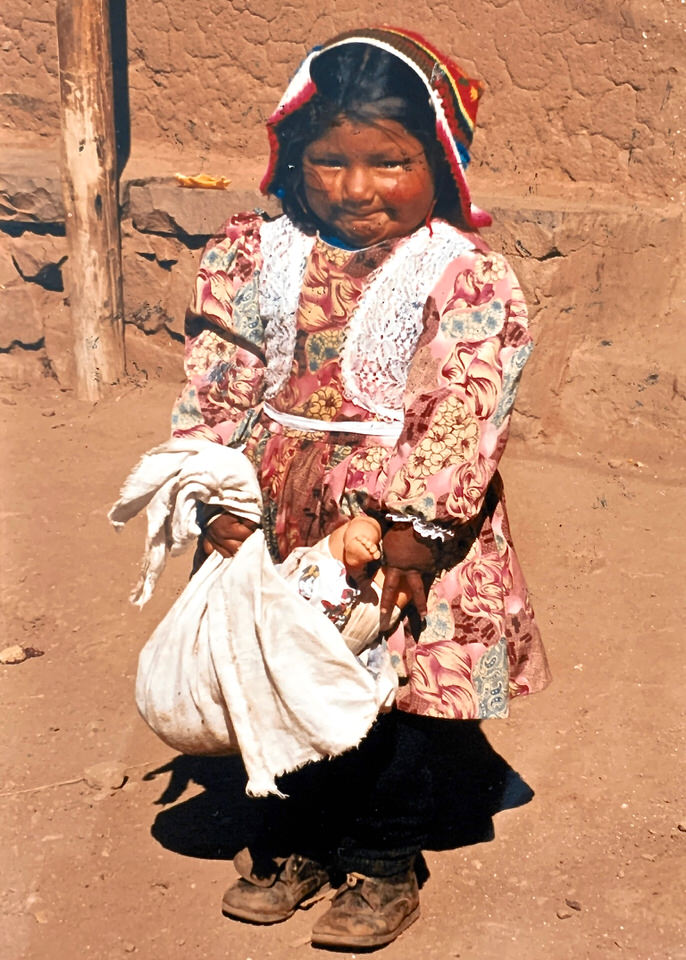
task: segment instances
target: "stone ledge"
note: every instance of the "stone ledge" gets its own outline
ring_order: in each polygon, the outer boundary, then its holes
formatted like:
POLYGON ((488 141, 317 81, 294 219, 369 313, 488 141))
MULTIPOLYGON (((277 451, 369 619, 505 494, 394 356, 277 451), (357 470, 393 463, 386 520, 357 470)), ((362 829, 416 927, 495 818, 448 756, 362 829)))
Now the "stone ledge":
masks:
POLYGON ((64 222, 64 209, 59 191, 61 188, 59 182, 48 180, 38 177, 27 177, 20 186, 8 182, 7 178, 0 174, 0 221, 5 221, 19 223, 60 224, 64 222))
MULTIPOLYGON (((222 165, 233 184, 225 191, 180 188, 166 164, 135 160, 126 165, 120 183, 120 194, 122 218, 132 217, 136 230, 170 236, 207 238, 232 214, 255 208, 265 209, 273 215, 279 212, 279 204, 259 193, 257 170, 236 161, 222 165)), ((3 149, 0 161, 0 223, 23 225, 63 225, 65 217, 62 195, 59 154, 55 150, 30 147, 3 149)), ((191 169, 192 164, 176 159, 182 169, 191 169)))
POLYGON ((17 148, 9 150, 4 150, 0 162, 0 221, 21 223, 62 224, 64 220, 64 209, 62 200, 59 159, 53 150, 42 150, 31 148, 17 148))
POLYGON ((141 182, 125 182, 123 194, 125 198, 124 211, 131 218, 134 228, 140 231, 170 236, 182 236, 206 238, 214 233, 225 219, 234 214, 256 208, 263 209, 273 215, 278 215, 281 207, 273 198, 267 198, 253 189, 199 190, 181 188, 174 180, 156 178, 141 182))

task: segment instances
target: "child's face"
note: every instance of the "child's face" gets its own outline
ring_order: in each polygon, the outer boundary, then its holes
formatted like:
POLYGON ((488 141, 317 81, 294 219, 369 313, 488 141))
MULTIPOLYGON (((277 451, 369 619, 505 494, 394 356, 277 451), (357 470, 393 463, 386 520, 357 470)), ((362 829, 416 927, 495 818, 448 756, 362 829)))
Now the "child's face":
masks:
POLYGON ((395 120, 381 119, 368 124, 342 119, 306 148, 303 158, 305 193, 308 205, 317 218, 341 239, 356 247, 363 247, 388 239, 407 235, 424 222, 434 206, 434 182, 422 144, 395 120))

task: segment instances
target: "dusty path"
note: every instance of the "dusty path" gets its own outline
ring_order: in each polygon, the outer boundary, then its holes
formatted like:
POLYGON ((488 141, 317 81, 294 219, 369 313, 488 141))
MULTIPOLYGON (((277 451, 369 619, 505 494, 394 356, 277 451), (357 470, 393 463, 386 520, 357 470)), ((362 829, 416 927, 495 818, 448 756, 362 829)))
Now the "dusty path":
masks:
MULTIPOLYGON (((238 766, 179 761, 138 719, 131 697, 138 650, 186 577, 187 561, 176 560, 149 606, 140 614, 125 601, 136 574, 142 543, 142 523, 116 537, 104 516, 136 456, 166 435, 173 384, 132 387, 94 407, 78 404, 66 394, 0 385, 3 420, 3 647, 13 643, 42 650, 45 655, 0 668, 3 746, 0 794, 3 852, 0 953, 3 960, 108 960, 134 954, 144 960, 314 958, 306 936, 319 905, 277 928, 255 928, 222 919, 218 904, 233 867, 224 859, 240 838, 243 804, 238 766), (122 761, 129 777, 121 789, 99 789, 82 779, 87 768, 104 761, 122 761), (157 772, 172 760, 175 774, 157 772)), ((423 892, 422 920, 382 955, 427 960, 580 960, 598 957, 674 960, 685 957, 683 924, 686 828, 683 707, 684 672, 682 642, 684 507, 676 464, 666 480, 655 466, 595 462, 574 452, 551 461, 544 450, 512 442, 504 467, 515 534, 550 653, 556 683, 548 692, 514 707, 512 719, 483 725, 490 742, 537 792, 532 802, 495 817, 496 841, 426 855, 432 874, 423 892)))

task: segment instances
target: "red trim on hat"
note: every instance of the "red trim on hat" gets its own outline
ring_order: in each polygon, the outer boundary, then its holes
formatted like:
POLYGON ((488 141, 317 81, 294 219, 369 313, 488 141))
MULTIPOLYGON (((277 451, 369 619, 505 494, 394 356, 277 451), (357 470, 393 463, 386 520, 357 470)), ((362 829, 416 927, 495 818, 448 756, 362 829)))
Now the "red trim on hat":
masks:
POLYGON ((459 102, 471 131, 476 127, 476 115, 479 99, 483 89, 482 85, 479 81, 469 77, 459 66, 456 62, 445 56, 422 36, 413 32, 390 26, 385 26, 379 29, 408 39, 434 59, 439 66, 443 67, 446 75, 454 93, 459 102), (466 82, 468 89, 468 97, 464 98, 459 88, 461 80, 466 82), (477 96, 472 99, 472 90, 476 90, 477 96))
POLYGON ((442 145, 458 190, 458 196, 462 213, 468 226, 475 227, 486 227, 491 225, 492 219, 488 213, 473 205, 464 172, 455 151, 454 144, 441 125, 437 124, 436 129, 437 137, 442 145))
MULTIPOLYGON (((384 25, 381 30, 409 40, 433 58, 442 69, 442 78, 432 84, 441 101, 448 125, 449 131, 443 129, 437 118, 436 127, 436 134, 441 143, 457 187, 462 213, 467 224, 474 227, 489 226, 492 222, 491 215, 472 204, 463 166, 455 141, 456 135, 460 130, 460 123, 455 111, 454 99, 460 104, 472 131, 475 125, 478 96, 469 103, 469 111, 457 86, 460 79, 466 80, 470 98, 471 90, 475 88, 480 95, 481 85, 467 76, 455 62, 443 56, 440 52, 421 36, 412 32, 384 25), (450 84, 455 95, 455 99, 445 89, 446 82, 450 84)), ((469 148, 469 142, 464 145, 469 148)))
POLYGON ((310 77, 299 94, 286 104, 281 104, 267 120, 267 129, 270 151, 268 166, 260 184, 260 190, 263 194, 267 195, 277 168, 280 147, 276 127, 283 119, 296 111, 312 98, 316 91, 316 86, 310 77))

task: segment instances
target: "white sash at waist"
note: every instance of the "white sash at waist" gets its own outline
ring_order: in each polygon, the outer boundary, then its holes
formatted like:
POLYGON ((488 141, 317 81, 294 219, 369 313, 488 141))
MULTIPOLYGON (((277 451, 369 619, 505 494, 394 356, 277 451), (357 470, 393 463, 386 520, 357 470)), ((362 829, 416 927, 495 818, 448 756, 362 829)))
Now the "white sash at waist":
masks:
POLYGON ((263 406, 263 412, 275 422, 285 427, 307 432, 328 432, 351 433, 388 438, 393 440, 397 440, 403 428, 403 419, 391 422, 387 422, 375 420, 363 421, 327 421, 288 414, 277 410, 265 402, 263 406))

